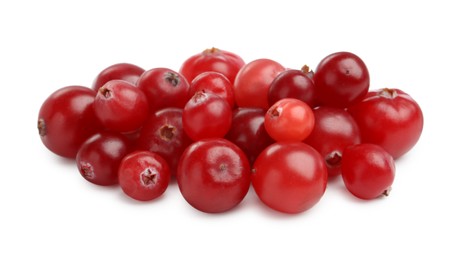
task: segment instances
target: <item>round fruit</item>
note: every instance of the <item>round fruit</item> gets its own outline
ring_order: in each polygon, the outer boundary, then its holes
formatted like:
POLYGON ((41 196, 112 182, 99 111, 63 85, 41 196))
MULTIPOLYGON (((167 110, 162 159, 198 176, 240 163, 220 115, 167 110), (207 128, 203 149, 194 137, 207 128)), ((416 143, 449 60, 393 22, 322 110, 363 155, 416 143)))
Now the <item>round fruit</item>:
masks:
POLYGON ((282 72, 274 79, 269 88, 268 95, 268 99, 269 105, 273 105, 275 103, 279 100, 285 98, 295 98, 300 100, 304 102, 311 107, 315 107, 315 96, 314 89, 315 91, 313 80, 309 74, 308 67, 304 66, 302 70, 287 70, 282 72))
POLYGON ((423 115, 421 109, 415 100, 414 100, 406 93, 398 89, 388 89, 387 88, 369 92, 365 99, 355 105, 348 108, 348 111, 356 121, 360 130, 362 142, 376 144, 382 147, 395 158, 398 158, 410 150, 418 141, 423 129, 423 115))
POLYGON ((192 97, 197 91, 203 91, 213 93, 217 95, 227 101, 232 109, 235 105, 235 101, 233 91, 233 86, 227 78, 223 74, 215 72, 204 72, 195 77, 191 83, 190 89, 189 91, 192 97))
POLYGON ((305 143, 295 142, 290 143, 275 143, 266 148, 259 156, 255 162, 252 177, 252 184, 256 193, 262 202, 271 208, 278 211, 286 213, 299 213, 307 210, 315 205, 321 198, 326 190, 327 180, 327 170, 323 159, 317 151, 305 143))
POLYGON ((106 68, 98 74, 93 83, 92 88, 96 91, 105 84, 109 81, 114 80, 123 80, 128 82, 134 85, 138 80, 140 76, 145 70, 133 64, 127 63, 119 63, 110 66, 106 68))
POLYGON ((189 146, 185 151, 180 160, 178 168, 177 177, 179 188, 183 196, 188 203, 195 208, 201 211, 209 213, 217 213, 226 211, 231 209, 238 205, 243 199, 247 193, 250 185, 250 167, 245 154, 234 144, 224 139, 216 138, 199 141, 189 146))
POLYGON ((96 93, 92 89, 80 86, 68 86, 60 89, 51 94, 44 102, 41 107, 39 112, 37 124, 39 134, 42 142, 52 152, 60 156, 75 159, 78 150, 83 142, 96 133, 102 128, 94 112, 93 105, 96 93))
POLYGON ((134 199, 142 201, 147 201, 152 200, 162 195, 168 187, 170 176, 169 167, 167 163, 160 155, 146 151, 136 151, 125 156, 121 162, 118 171, 118 179, 121 187, 125 194, 134 199))
POLYGON ((270 85, 280 72, 286 70, 283 66, 275 61, 268 59, 258 59, 246 64, 237 74, 234 85, 234 91, 236 104, 240 107, 256 107, 265 109, 269 109, 268 92, 270 85))
POLYGON ((395 176, 395 165, 392 156, 381 147, 377 145, 364 143, 350 146, 345 149, 343 154, 342 171, 342 175, 346 188, 354 195, 359 198, 367 200, 376 198, 382 195, 388 195, 395 176))
POLYGON ((352 53, 348 52, 337 52, 326 57, 319 63, 314 76, 315 91, 317 100, 321 105, 344 108, 361 101, 368 92, 370 81, 368 69, 363 61, 359 57, 352 53))

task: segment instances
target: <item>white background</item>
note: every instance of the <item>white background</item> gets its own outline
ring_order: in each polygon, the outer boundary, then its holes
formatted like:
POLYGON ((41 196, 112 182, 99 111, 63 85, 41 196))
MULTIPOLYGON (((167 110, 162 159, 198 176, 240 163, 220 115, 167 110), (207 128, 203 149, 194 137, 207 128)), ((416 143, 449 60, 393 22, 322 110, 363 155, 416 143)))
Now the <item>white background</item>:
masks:
POLYGON ((242 1, 106 1, 1 1, 0 6, 0 65, 1 105, 0 147, 0 259, 173 259, 263 259, 267 258, 302 259, 417 259, 462 259, 462 191, 463 172, 461 166, 462 126, 457 124, 461 119, 463 41, 461 36, 463 17, 457 1, 242 1), (235 52, 248 62, 258 58, 272 58, 287 67, 299 68, 304 64, 314 67, 325 55, 342 50, 354 52, 364 60, 370 71, 372 89, 386 87, 402 89, 418 101, 424 113, 425 125, 421 139, 412 151, 398 161, 396 178, 390 197, 367 202, 356 199, 346 192, 341 181, 330 183, 325 195, 314 208, 300 215, 284 215, 265 208, 251 191, 239 207, 225 214, 212 215, 198 212, 185 202, 175 185, 170 186, 162 198, 148 203, 139 203, 126 198, 119 188, 98 187, 87 182, 80 176, 74 164, 51 154, 41 143, 36 127, 37 114, 41 104, 49 94, 63 86, 77 84, 89 86, 98 72, 105 67, 118 62, 131 62, 144 68, 167 67, 177 70, 187 57, 213 46, 235 52))

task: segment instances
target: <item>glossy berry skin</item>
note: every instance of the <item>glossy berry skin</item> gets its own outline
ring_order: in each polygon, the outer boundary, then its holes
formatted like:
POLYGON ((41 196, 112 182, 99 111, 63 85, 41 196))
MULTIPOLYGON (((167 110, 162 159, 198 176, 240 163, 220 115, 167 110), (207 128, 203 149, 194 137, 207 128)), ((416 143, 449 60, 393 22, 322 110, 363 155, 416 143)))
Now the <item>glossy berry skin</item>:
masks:
POLYGON ((136 88, 130 83, 120 80, 111 80, 99 89, 95 99, 94 105, 95 113, 100 121, 107 129, 118 132, 131 132, 139 129, 148 117, 149 113, 149 107, 147 98, 141 90, 136 88))
POLYGON ((259 156, 254 164, 252 179, 252 184, 256 193, 261 201, 272 209, 286 213, 299 213, 307 210, 315 205, 321 198, 326 190, 327 182, 327 170, 323 159, 315 149, 304 143, 298 142, 277 142, 266 148, 259 156))
POLYGON ((297 99, 289 98, 285 98, 278 101, 269 108, 265 116, 264 125, 267 132, 275 141, 285 141, 289 142, 294 141, 302 141, 307 138, 312 131, 314 126, 314 116, 311 108, 305 103, 297 99))
POLYGON ((382 89, 369 92, 365 99, 355 105, 348 108, 348 111, 356 121, 360 130, 362 142, 377 144, 382 147, 395 158, 399 158, 413 148, 418 141, 422 132, 423 126, 423 114, 417 102, 404 92, 398 89, 382 89))
POLYGON ((209 213, 216 213, 228 211, 238 205, 243 199, 247 193, 250 186, 250 167, 245 154, 234 144, 224 139, 216 138, 198 141, 192 144, 186 149, 180 160, 178 168, 177 177, 179 188, 183 196, 188 203, 195 208, 201 211, 209 213))
POLYGON ((310 145, 318 151, 324 159, 327 167, 329 176, 332 177, 337 176, 341 174, 341 164, 343 151, 345 147, 361 143, 360 132, 358 126, 354 119, 346 110, 338 108, 320 106, 314 109, 315 124, 312 132, 304 142, 310 145))
POLYGON ((159 154, 165 159, 169 166, 172 176, 176 176, 177 167, 180 157, 187 146, 192 142, 183 129, 182 118, 183 110, 178 108, 166 108, 158 111, 148 119, 141 130, 138 140, 137 149, 150 151, 159 154))
POLYGON ((327 56, 318 65, 314 77, 315 90, 317 101, 322 105, 343 108, 345 108, 362 100, 368 92, 370 81, 369 72, 364 62, 355 54, 348 52, 338 52, 327 56))
POLYGON ((216 94, 217 95, 227 101, 232 109, 235 105, 235 101, 233 91, 233 86, 227 78, 222 74, 215 72, 204 72, 195 77, 191 83, 189 92, 191 97, 198 91, 204 90, 204 91, 216 94))
POLYGON ((94 112, 93 105, 96 93, 92 89, 81 86, 68 86, 60 89, 51 94, 44 102, 41 107, 39 112, 37 124, 39 134, 42 142, 50 151, 60 156, 68 158, 75 159, 76 154, 82 143, 101 129, 101 125, 98 120, 94 112))
POLYGON ((309 76, 308 67, 303 67, 308 70, 288 70, 282 72, 274 79, 269 88, 268 95, 268 99, 269 105, 272 105, 281 99, 286 98, 293 98, 298 99, 304 102, 311 107, 315 107, 315 89, 313 79, 309 76))
POLYGON ((232 142, 245 152, 250 163, 252 165, 256 158, 266 147, 275 142, 268 134, 265 128, 264 123, 266 111, 258 108, 238 108, 233 111, 232 124, 230 131, 226 134, 226 139, 232 142))
POLYGON ((284 71, 285 69, 282 65, 275 61, 268 59, 258 59, 246 64, 238 73, 234 85, 234 91, 236 104, 240 107, 254 107, 266 109, 269 109, 268 95, 268 91, 271 84, 280 72, 284 71))
POLYGON ((342 177, 346 187, 352 194, 359 198, 367 200, 374 199, 383 195, 388 195, 395 176, 395 166, 394 161, 391 155, 378 145, 364 143, 347 147, 344 151, 343 155, 342 172, 342 177))
POLYGON ((118 177, 119 183, 124 193, 135 200, 143 201, 147 201, 155 199, 162 195, 167 189, 170 179, 169 167, 167 163, 160 155, 147 151, 136 151, 125 156, 121 162, 118 171, 118 177))
POLYGON ((189 94, 189 83, 182 75, 177 72, 167 68, 154 68, 143 73, 137 83, 137 87, 144 92, 150 105, 150 111, 153 113, 163 108, 172 107, 183 108, 190 97, 189 94))
POLYGON ((121 134, 108 132, 104 132, 95 135, 87 140, 81 147, 76 157, 77 166, 83 178, 92 183, 103 186, 114 185, 118 183, 118 169, 120 162, 125 155, 129 153, 130 142, 121 134))
POLYGON ((203 91, 198 91, 188 102, 185 107, 182 117, 182 121, 185 133, 194 141, 196 141, 207 138, 224 137, 231 127, 232 117, 232 110, 225 100, 214 94, 203 91))
POLYGON ((240 69, 245 63, 241 57, 234 53, 216 48, 205 49, 203 52, 194 55, 184 61, 179 71, 183 75, 184 75, 188 82, 192 82, 195 77, 204 72, 211 71, 217 72, 222 74, 233 84, 235 80, 236 75, 240 69))
POLYGON ((123 80, 128 82, 134 85, 138 80, 140 76, 145 70, 133 64, 127 63, 119 63, 110 66, 106 68, 99 73, 95 79, 93 83, 92 88, 96 91, 106 83, 112 80, 123 80))

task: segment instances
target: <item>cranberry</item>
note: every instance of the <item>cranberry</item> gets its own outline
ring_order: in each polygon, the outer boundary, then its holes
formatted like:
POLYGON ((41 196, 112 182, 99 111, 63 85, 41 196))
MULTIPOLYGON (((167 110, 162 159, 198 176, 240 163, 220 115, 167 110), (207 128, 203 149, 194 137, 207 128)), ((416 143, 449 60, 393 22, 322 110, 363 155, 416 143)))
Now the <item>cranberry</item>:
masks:
POLYGON ((356 144, 361 143, 360 132, 356 122, 346 110, 338 108, 326 107, 321 106, 314 109, 315 124, 312 132, 305 141, 319 152, 324 159, 328 170, 329 176, 338 176, 341 172, 342 155, 345 147, 356 144))
POLYGON ((265 129, 264 122, 266 111, 258 108, 238 108, 233 112, 232 125, 229 132, 227 133, 226 138, 235 144, 245 152, 250 163, 253 164, 258 155, 268 146, 275 141, 270 137, 265 129))
POLYGON ((105 84, 109 81, 114 80, 123 80, 128 82, 134 85, 138 80, 140 76, 145 70, 133 64, 127 63, 119 63, 110 66, 101 71, 95 79, 92 88, 96 91, 105 84))
POLYGON ((143 73, 138 81, 137 85, 145 94, 148 99, 150 106, 150 111, 154 112, 163 108, 170 107, 174 107, 183 108, 189 99, 189 84, 185 78, 180 74, 168 68, 154 68, 143 73))
POLYGON ((159 154, 168 162, 172 176, 176 176, 177 167, 179 159, 184 150, 191 142, 191 141, 183 130, 182 117, 183 112, 182 109, 176 108, 166 108, 156 112, 156 113, 149 118, 143 127, 139 136, 137 148, 141 150, 147 150, 159 154))
POLYGON ((233 91, 233 87, 229 80, 222 74, 215 72, 205 72, 200 74, 196 77, 194 79, 191 83, 190 90, 190 96, 192 96, 198 91, 204 90, 204 91, 216 94, 217 95, 227 101, 231 108, 234 108, 235 102, 233 91))
POLYGON ((220 73, 227 77, 229 81, 233 84, 235 80, 236 75, 240 69, 245 64, 243 60, 236 54, 223 50, 216 48, 205 49, 203 52, 194 55, 187 59, 182 65, 180 69, 180 73, 190 82, 197 76, 203 72, 212 71, 220 73))
POLYGON ((238 205, 243 199, 247 193, 250 185, 250 167, 245 154, 235 145, 228 140, 217 138, 200 140, 194 143, 187 148, 181 158, 179 163, 177 175, 178 184, 182 195, 189 204, 198 210, 209 213, 217 213, 227 211, 238 205))
POLYGON ((39 112, 37 125, 40 137, 44 145, 52 152, 60 156, 75 159, 78 150, 83 142, 96 133, 102 128, 94 112, 93 105, 95 97, 95 93, 92 89, 80 86, 68 86, 60 89, 51 94, 44 102, 41 107, 39 112))
POLYGON ((125 156, 121 162, 118 171, 118 177, 119 183, 124 193, 135 200, 146 201, 152 200, 162 195, 168 187, 170 176, 169 167, 167 163, 160 155, 146 151, 136 151, 125 156))
POLYGON ((77 166, 82 176, 88 181, 95 184, 104 186, 118 184, 118 168, 120 162, 129 151, 129 142, 122 134, 116 133, 105 132, 103 133, 97 134, 90 138, 82 145, 77 154, 76 160, 77 166))
POLYGON ((362 100, 368 91, 370 81, 368 69, 363 61, 355 54, 348 52, 337 52, 326 57, 319 63, 314 76, 315 91, 317 101, 322 105, 344 108, 362 100))
POLYGON ((131 132, 140 128, 147 118, 149 114, 149 107, 147 98, 142 91, 136 88, 131 84, 125 81, 119 80, 113 80, 108 82, 102 87, 99 90, 96 96, 94 106, 96 115, 104 126, 110 130, 120 132, 131 132))

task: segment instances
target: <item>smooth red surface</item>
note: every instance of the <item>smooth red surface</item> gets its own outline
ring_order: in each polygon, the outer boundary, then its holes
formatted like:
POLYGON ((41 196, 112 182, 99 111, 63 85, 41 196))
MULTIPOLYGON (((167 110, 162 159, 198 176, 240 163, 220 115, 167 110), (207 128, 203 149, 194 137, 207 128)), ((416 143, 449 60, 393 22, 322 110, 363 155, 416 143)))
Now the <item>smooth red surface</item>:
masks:
POLYGON ((422 111, 417 102, 404 92, 398 89, 381 89, 379 90, 371 91, 362 101, 355 105, 348 108, 348 112, 353 116, 359 126, 362 142, 377 144, 382 147, 396 159, 408 152, 418 141, 422 133, 424 120, 422 111))
POLYGON ((79 171, 84 179, 92 183, 103 186, 114 185, 118 183, 118 169, 120 162, 125 155, 129 153, 129 142, 123 135, 118 133, 105 132, 103 133, 97 134, 87 140, 81 147, 76 157, 76 163, 79 171))
POLYGON ((246 64, 237 74, 234 85, 234 91, 236 104, 240 107, 256 107, 265 109, 269 109, 268 92, 271 82, 277 77, 279 73, 285 70, 283 66, 277 62, 269 59, 258 59, 246 64))
POLYGON ((307 138, 312 131, 314 126, 314 116, 311 108, 307 104, 300 100, 292 98, 285 98, 278 101, 267 110, 265 117, 264 125, 268 134, 276 141, 302 141, 307 138))
POLYGON ((172 107, 183 108, 189 99, 189 83, 182 75, 177 72, 167 68, 154 68, 143 73, 137 83, 137 87, 145 93, 149 103, 151 114, 163 108, 172 107))
POLYGON ((323 106, 314 109, 315 124, 312 132, 304 142, 310 145, 318 151, 324 159, 328 170, 329 176, 337 176, 341 174, 341 170, 342 156, 344 148, 351 145, 361 143, 360 132, 356 122, 350 114, 343 109, 323 106))
POLYGON ((308 71, 307 73, 301 70, 287 70, 282 72, 274 79, 269 88, 268 95, 268 101, 270 106, 272 105, 281 99, 286 98, 295 98, 300 100, 304 102, 311 107, 315 107, 315 89, 313 80, 308 71))
POLYGON ((372 144, 363 143, 347 147, 344 151, 343 155, 342 170, 342 177, 346 187, 352 194, 359 198, 367 200, 376 198, 382 195, 388 195, 395 176, 395 165, 392 156, 385 151, 382 147, 372 144))
POLYGON ((124 193, 135 200, 146 201, 152 200, 157 198, 165 192, 168 186, 170 178, 170 172, 168 164, 160 155, 147 151, 136 151, 125 156, 121 162, 118 171, 118 177, 119 183, 124 193))
POLYGON ((252 178, 252 184, 256 193, 262 202, 271 208, 278 211, 286 213, 299 213, 307 210, 315 205, 321 198, 326 190, 327 182, 327 170, 323 159, 315 149, 304 143, 296 142, 290 143, 275 143, 266 148, 259 156, 254 164, 252 178))
POLYGON ((242 149, 246 154, 251 164, 251 166, 257 157, 266 147, 275 142, 268 134, 265 128, 264 123, 266 111, 259 108, 238 108, 233 111, 232 125, 229 132, 227 133, 226 138, 242 149))
POLYGON ((176 175, 177 167, 180 157, 187 146, 192 142, 183 130, 182 117, 183 110, 178 108, 166 108, 158 111, 148 119, 141 130, 137 145, 137 149, 150 151, 159 154, 168 162, 172 177, 176 175))
POLYGON ((120 80, 113 80, 108 82, 98 90, 94 104, 95 113, 100 121, 107 129, 118 132, 131 132, 140 128, 149 116, 149 108, 148 101, 144 93, 130 83, 120 80))
POLYGON ((236 54, 223 50, 216 48, 211 48, 203 51, 190 57, 184 61, 179 71, 190 83, 197 76, 203 72, 212 71, 220 73, 227 77, 232 84, 234 83, 236 75, 240 69, 245 64, 242 58, 236 54))
POLYGON ((93 105, 96 93, 92 89, 81 86, 68 86, 60 89, 51 94, 44 102, 41 107, 38 116, 38 129, 41 140, 46 147, 52 152, 60 156, 74 159, 82 143, 102 128, 94 112, 93 105))
POLYGON ((314 77, 315 90, 317 102, 322 105, 343 108, 347 107, 361 101, 368 92, 370 81, 369 72, 364 62, 355 54, 348 52, 339 52, 328 55, 318 65, 314 77))
POLYGON ((92 88, 96 91, 106 83, 111 80, 123 80, 128 82, 132 84, 136 84, 140 76, 145 70, 133 64, 127 63, 117 63, 119 64, 114 64, 106 68, 99 73, 95 79, 93 83, 92 88))
POLYGON ((188 203, 195 208, 201 211, 209 213, 217 213, 227 211, 238 205, 243 199, 247 193, 250 185, 250 167, 245 154, 236 145, 225 139, 216 138, 202 140, 192 144, 185 151, 180 160, 178 168, 177 177, 179 188, 183 196, 188 203))
POLYGON ((182 117, 182 121, 185 133, 194 141, 200 140, 205 138, 224 137, 231 127, 232 117, 232 110, 225 100, 214 94, 203 91, 198 91, 187 103, 184 109, 182 117))
POLYGON ((191 83, 189 94, 190 98, 198 91, 204 90, 204 91, 216 94, 217 95, 227 101, 231 108, 235 107, 235 102, 233 90, 233 86, 227 78, 223 74, 215 72, 204 72, 195 77, 191 83))

